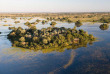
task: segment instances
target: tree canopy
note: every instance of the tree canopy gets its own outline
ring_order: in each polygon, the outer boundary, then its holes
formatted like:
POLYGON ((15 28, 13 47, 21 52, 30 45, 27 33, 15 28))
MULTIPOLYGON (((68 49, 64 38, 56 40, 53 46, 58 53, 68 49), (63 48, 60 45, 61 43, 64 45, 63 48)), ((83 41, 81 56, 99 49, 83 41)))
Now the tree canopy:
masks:
POLYGON ((70 46, 75 47, 75 45, 84 44, 81 46, 85 46, 86 43, 86 45, 90 42, 95 40, 95 37, 93 35, 89 34, 83 30, 76 30, 76 27, 75 27, 72 29, 63 27, 59 28, 55 27, 42 28, 41 30, 37 30, 36 27, 37 26, 32 26, 32 27, 28 29, 24 29, 20 27, 16 28, 12 28, 14 29, 9 33, 11 34, 8 34, 8 39, 10 39, 12 43, 13 46, 21 47, 26 48, 38 50, 41 49, 53 48, 62 47, 70 46))
POLYGON ((75 22, 75 26, 80 27, 82 25, 83 25, 81 21, 79 20, 75 22))

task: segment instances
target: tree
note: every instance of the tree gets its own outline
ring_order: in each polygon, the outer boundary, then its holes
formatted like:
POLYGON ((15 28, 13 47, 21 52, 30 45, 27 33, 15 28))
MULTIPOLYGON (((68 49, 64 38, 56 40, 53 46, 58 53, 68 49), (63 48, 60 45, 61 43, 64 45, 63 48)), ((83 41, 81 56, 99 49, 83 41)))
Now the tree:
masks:
POLYGON ((27 21, 28 22, 24 23, 26 26, 30 27, 31 25, 31 23, 27 21))
POLYGON ((48 40, 47 39, 43 39, 43 44, 47 44, 48 42, 48 40))
POLYGON ((50 36, 49 38, 48 36, 47 39, 50 43, 51 39, 50 36))
POLYGON ((63 27, 59 28, 56 27, 52 28, 53 27, 49 28, 51 27, 47 28, 44 28, 40 30, 38 30, 37 31, 36 26, 32 26, 31 28, 27 29, 23 29, 20 27, 15 30, 13 30, 9 33, 11 34, 8 34, 8 40, 9 38, 12 43, 12 45, 19 47, 27 48, 34 49, 32 50, 37 49, 51 48, 56 47, 54 48, 61 47, 69 46, 73 45, 75 47, 73 48, 78 48, 78 44, 80 47, 83 46, 85 46, 89 43, 87 42, 93 41, 95 40, 94 36, 89 34, 85 34, 86 32, 82 30, 76 30, 76 27, 72 28, 74 29, 68 28, 68 29, 63 27), (80 46, 79 44, 81 44, 81 46, 80 46), (82 42, 84 43, 81 43, 82 42))
POLYGON ((83 25, 81 21, 79 20, 75 22, 75 24, 77 27, 81 27, 79 26, 83 25))
POLYGON ((103 23, 109 23, 110 22, 106 17, 105 19, 104 17, 99 20, 103 23))
POLYGON ((33 40, 35 43, 38 39, 38 37, 33 37, 32 41, 33 40))
POLYGON ((19 41, 24 42, 25 41, 25 37, 21 37, 19 40, 19 41))
POLYGON ((36 31, 37 27, 36 29, 36 26, 32 26, 30 29, 33 31, 36 31))
POLYGON ((102 30, 107 30, 109 27, 109 25, 107 24, 103 24, 98 27, 102 30))
POLYGON ((17 23, 15 24, 20 23, 20 21, 16 21, 13 23, 17 23))
POLYGON ((54 22, 51 22, 50 26, 51 25, 56 25, 58 23, 54 22))
POLYGON ((42 20, 42 24, 44 24, 48 22, 46 20, 42 20))
POLYGON ((67 21, 68 23, 72 23, 73 21, 69 19, 67 21))
POLYGON ((36 22, 38 22, 38 23, 42 20, 37 19, 36 22))

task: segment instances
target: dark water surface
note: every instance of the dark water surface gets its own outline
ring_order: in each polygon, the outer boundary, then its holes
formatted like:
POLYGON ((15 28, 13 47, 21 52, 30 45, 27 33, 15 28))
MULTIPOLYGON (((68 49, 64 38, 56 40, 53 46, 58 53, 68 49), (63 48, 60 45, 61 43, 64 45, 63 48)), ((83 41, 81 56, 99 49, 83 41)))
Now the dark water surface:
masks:
MULTIPOLYGON (((8 40, 6 35, 11 31, 8 30, 8 26, 0 26, 0 32, 2 32, 2 34, 0 34, 0 74, 49 74, 47 73, 54 74, 52 73, 59 74, 97 74, 110 74, 110 27, 108 30, 104 31, 99 28, 99 24, 96 23, 96 24, 91 25, 87 23, 84 24, 84 25, 76 29, 83 29, 89 33, 94 35, 94 36, 98 38, 98 41, 97 41, 90 45, 88 43, 87 47, 83 47, 75 49, 63 49, 51 50, 33 51, 32 50, 19 48, 11 47, 11 42, 8 40)), ((74 23, 69 24, 67 23, 63 23, 57 22, 59 23, 55 26, 58 27, 74 28, 74 23)), ((43 25, 42 26, 40 22, 38 25, 36 25, 38 29, 40 29, 44 27, 48 27, 49 25, 50 24, 43 25)))

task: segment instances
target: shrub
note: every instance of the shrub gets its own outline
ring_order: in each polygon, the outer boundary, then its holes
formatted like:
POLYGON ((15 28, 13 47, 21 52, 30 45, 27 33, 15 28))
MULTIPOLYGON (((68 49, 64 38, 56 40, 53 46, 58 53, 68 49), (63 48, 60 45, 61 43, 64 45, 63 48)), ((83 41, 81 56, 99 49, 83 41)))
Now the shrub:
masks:
POLYGON ((75 22, 75 24, 77 27, 81 27, 79 26, 83 25, 81 21, 79 20, 75 22))
POLYGON ((107 30, 109 27, 109 25, 107 24, 103 24, 98 27, 102 30, 107 30))

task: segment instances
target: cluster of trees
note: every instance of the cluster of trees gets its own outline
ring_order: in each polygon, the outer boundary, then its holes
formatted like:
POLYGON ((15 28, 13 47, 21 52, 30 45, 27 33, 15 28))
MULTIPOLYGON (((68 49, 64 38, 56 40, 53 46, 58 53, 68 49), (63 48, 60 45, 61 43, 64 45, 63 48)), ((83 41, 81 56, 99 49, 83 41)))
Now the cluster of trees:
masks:
POLYGON ((42 21, 38 19, 36 21, 31 23, 27 21, 28 22, 24 23, 25 25, 29 27, 34 26, 40 22, 43 24, 47 23, 49 21, 45 20, 42 20, 42 21))
POLYGON ((55 18, 51 17, 47 17, 47 20, 50 21, 55 20, 55 18))
POLYGON ((101 23, 110 23, 110 18, 104 18, 104 17, 99 20, 101 23))
POLYGON ((38 23, 42 20, 37 19, 36 22, 38 23))
POLYGON ((20 21, 16 21, 14 22, 15 24, 20 23, 20 21))
POLYGON ((33 18, 32 17, 27 20, 32 20, 33 18))
POLYGON ((0 33, 1 35, 1 31, 0 33))
POLYGON ((32 26, 31 23, 27 21, 28 22, 24 23, 26 26, 32 26))
POLYGON ((75 26, 79 27, 83 25, 81 21, 79 20, 75 22, 75 26))
POLYGON ((71 23, 74 22, 67 17, 60 18, 60 17, 57 18, 49 17, 46 19, 49 21, 58 21, 71 23))
POLYGON ((12 30, 17 29, 14 27, 10 27, 7 29, 12 30))
POLYGON ((42 24, 44 24, 48 22, 47 20, 42 20, 42 24))
POLYGON ((109 27, 109 25, 107 24, 103 24, 98 27, 102 30, 107 30, 109 27))
POLYGON ((14 29, 8 34, 8 39, 10 39, 12 43, 13 46, 21 47, 26 48, 38 50, 41 49, 55 48, 62 47, 71 46, 76 47, 78 45, 85 45, 95 40, 95 37, 93 35, 89 34, 83 30, 76 30, 76 27, 73 28, 73 29, 61 27, 62 28, 52 27, 44 28, 40 30, 37 30, 35 26, 32 27, 28 29, 24 29, 20 27, 16 28, 12 28, 14 29))
POLYGON ((53 26, 57 24, 56 22, 55 22, 51 22, 50 26, 51 25, 53 26))
POLYGON ((34 22, 30 23, 31 22, 28 22, 24 23, 24 24, 29 27, 36 25, 38 23, 34 22))

